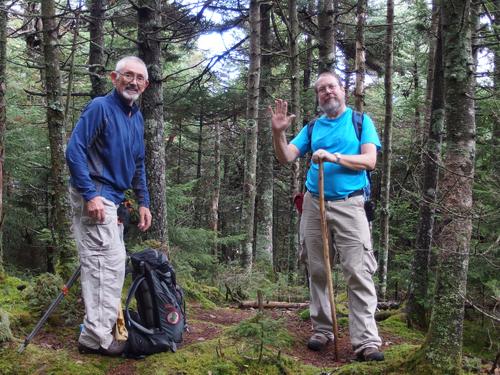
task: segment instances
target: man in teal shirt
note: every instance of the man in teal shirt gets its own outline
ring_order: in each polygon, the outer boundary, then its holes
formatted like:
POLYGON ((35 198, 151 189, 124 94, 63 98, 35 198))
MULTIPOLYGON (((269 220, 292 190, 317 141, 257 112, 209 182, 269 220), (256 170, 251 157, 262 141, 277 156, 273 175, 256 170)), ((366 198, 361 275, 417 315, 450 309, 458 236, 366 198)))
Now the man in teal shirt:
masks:
POLYGON ((377 266, 373 253, 369 226, 364 209, 363 189, 367 183, 366 171, 375 167, 380 142, 372 121, 367 115, 363 116, 362 132, 359 141, 352 120, 352 109, 346 107, 344 89, 337 75, 331 72, 321 74, 314 85, 319 105, 324 114, 315 121, 311 134, 305 126, 291 142, 287 142, 285 133, 295 116, 288 116, 286 101, 278 99, 274 110, 270 108, 274 144, 276 156, 281 163, 288 163, 312 150, 312 163, 308 171, 306 185, 308 191, 304 197, 301 225, 302 245, 306 253, 310 280, 310 312, 314 333, 308 343, 309 350, 321 350, 333 339, 331 314, 327 281, 323 260, 319 206, 318 163, 321 159, 324 163, 325 210, 330 241, 338 254, 348 288, 349 310, 349 328, 352 345, 359 361, 379 361, 385 358, 379 350, 381 343, 374 317, 377 304, 376 292, 372 277, 377 266))

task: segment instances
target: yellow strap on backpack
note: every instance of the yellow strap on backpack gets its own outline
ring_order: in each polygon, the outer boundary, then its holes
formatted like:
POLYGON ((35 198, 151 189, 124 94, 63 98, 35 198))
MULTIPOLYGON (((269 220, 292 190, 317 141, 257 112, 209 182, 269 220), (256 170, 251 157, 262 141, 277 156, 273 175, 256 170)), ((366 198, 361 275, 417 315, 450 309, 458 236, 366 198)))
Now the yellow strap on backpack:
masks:
POLYGON ((118 313, 118 317, 114 328, 114 337, 116 341, 127 341, 128 337, 128 332, 126 328, 125 323, 122 307, 120 302, 118 313))

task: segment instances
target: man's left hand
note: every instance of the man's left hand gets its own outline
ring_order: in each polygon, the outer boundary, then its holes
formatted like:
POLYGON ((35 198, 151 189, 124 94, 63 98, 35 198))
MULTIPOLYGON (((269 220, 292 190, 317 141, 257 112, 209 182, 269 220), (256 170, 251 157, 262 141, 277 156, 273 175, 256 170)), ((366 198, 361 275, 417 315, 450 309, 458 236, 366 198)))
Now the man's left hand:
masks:
POLYGON ((152 216, 149 209, 150 208, 142 207, 143 206, 139 207, 139 222, 138 226, 139 230, 143 231, 143 232, 147 230, 151 226, 152 216))
POLYGON ((337 161, 336 157, 334 154, 330 153, 327 151, 322 149, 318 149, 318 150, 314 152, 312 156, 312 160, 314 163, 318 163, 321 161, 332 162, 332 163, 337 161))

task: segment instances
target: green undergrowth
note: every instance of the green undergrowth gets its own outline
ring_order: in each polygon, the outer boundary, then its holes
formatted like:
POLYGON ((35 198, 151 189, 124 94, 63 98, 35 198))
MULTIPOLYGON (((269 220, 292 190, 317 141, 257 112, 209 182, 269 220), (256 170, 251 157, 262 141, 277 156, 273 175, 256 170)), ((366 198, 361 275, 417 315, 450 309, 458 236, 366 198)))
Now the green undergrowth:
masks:
POLYGON ((184 347, 175 353, 163 353, 148 357, 143 361, 137 362, 136 367, 137 373, 148 375, 153 374, 171 375, 184 374, 195 375, 218 374, 222 375, 257 374, 265 375, 294 374, 315 375, 321 372, 318 368, 302 364, 284 355, 281 350, 291 345, 292 339, 281 320, 276 320, 261 314, 257 314, 251 318, 244 321, 237 325, 224 329, 222 334, 218 338, 184 347))
POLYGON ((463 347, 464 345, 463 352, 471 356, 478 357, 492 361, 494 360, 496 355, 500 352, 500 340, 498 339, 500 336, 500 324, 494 322, 488 319, 481 320, 480 316, 475 320, 464 320, 463 347))
POLYGON ((148 375, 175 375, 179 374, 200 375, 210 374, 215 375, 237 375, 241 374, 264 375, 299 374, 308 375, 316 375, 322 372, 318 368, 301 364, 290 358, 282 355, 280 351, 269 353, 259 362, 257 353, 248 350, 247 342, 227 337, 217 339, 184 347, 176 353, 164 353, 152 356, 136 364, 137 373, 148 375))

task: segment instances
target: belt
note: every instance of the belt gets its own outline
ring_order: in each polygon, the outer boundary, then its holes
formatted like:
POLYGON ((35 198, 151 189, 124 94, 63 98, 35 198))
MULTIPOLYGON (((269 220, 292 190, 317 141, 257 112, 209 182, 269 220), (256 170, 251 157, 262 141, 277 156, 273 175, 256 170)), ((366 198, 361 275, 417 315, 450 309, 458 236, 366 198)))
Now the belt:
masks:
MULTIPOLYGON (((363 195, 364 192, 363 189, 359 189, 352 192, 346 196, 341 198, 337 198, 331 199, 325 198, 326 201, 331 201, 346 200, 346 199, 358 196, 363 195)), ((319 195, 317 195, 313 193, 311 193, 312 196, 318 199, 319 199, 319 195)))

